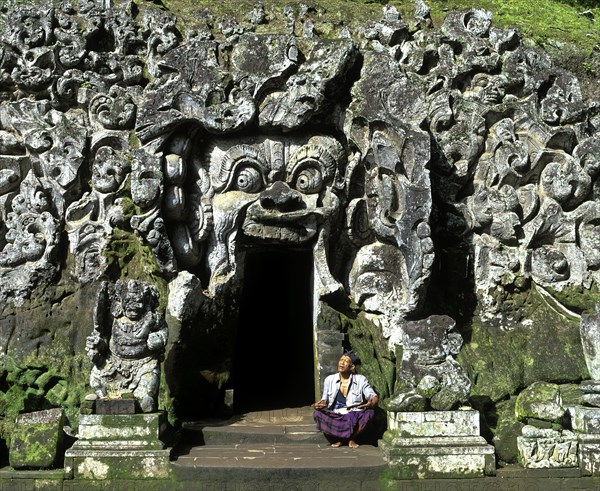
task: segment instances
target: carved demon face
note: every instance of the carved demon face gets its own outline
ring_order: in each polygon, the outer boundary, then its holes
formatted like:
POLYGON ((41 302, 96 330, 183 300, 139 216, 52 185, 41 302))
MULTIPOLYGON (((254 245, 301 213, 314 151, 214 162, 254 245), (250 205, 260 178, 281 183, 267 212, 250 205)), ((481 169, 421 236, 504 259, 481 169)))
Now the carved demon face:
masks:
POLYGON ((314 239, 323 223, 338 209, 339 201, 332 191, 337 171, 345 159, 343 148, 336 139, 326 136, 317 136, 310 138, 267 138, 239 140, 216 140, 210 148, 208 157, 210 178, 216 194, 213 204, 216 228, 219 218, 227 220, 222 214, 228 215, 236 209, 245 212, 238 222, 245 240, 275 243, 304 244, 314 239))

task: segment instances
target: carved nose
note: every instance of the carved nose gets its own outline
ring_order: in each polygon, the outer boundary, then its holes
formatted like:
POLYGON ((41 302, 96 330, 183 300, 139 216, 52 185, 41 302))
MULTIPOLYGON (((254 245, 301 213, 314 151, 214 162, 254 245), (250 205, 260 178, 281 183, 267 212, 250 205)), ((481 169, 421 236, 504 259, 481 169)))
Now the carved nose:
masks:
POLYGON ((277 181, 267 189, 261 193, 260 198, 261 206, 266 209, 273 209, 284 212, 296 210, 301 208, 303 202, 299 192, 290 188, 287 184, 281 181, 277 181))

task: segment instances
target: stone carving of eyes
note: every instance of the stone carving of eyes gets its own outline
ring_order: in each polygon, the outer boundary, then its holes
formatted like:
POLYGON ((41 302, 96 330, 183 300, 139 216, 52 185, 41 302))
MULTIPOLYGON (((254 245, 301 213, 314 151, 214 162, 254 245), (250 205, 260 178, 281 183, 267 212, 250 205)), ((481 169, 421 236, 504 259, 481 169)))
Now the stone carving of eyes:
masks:
POLYGON ((296 176, 294 185, 297 190, 305 194, 310 194, 320 192, 323 182, 323 178, 321 170, 314 166, 308 166, 299 171, 296 176))
POLYGON ((262 153, 255 146, 243 144, 232 146, 226 153, 218 166, 211 167, 211 177, 215 190, 219 192, 235 190, 247 193, 257 193, 264 187, 265 181, 264 174, 268 166, 262 153))
POLYGON ((305 194, 317 193, 321 191, 324 185, 332 181, 337 167, 342 160, 346 158, 344 150, 340 143, 332 137, 319 135, 310 138, 309 142, 298 149, 291 157, 287 165, 288 175, 291 176, 290 183, 297 190, 305 194))
POLYGON ((233 184, 233 189, 247 193, 256 193, 260 191, 263 185, 263 182, 261 174, 253 165, 242 164, 237 166, 232 184, 233 184))

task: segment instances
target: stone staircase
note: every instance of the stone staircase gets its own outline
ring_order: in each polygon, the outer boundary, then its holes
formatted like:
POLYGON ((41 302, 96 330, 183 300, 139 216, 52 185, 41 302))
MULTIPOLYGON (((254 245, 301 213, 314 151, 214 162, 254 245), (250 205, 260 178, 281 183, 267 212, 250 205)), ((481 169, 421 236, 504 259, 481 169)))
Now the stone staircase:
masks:
POLYGON ((259 490, 302 489, 312 490, 337 488, 341 486, 349 490, 381 489, 381 479, 387 467, 380 449, 371 445, 361 445, 357 450, 348 447, 332 448, 322 434, 316 430, 310 407, 248 413, 223 421, 200 421, 183 424, 182 439, 171 451, 172 468, 178 480, 190 483, 190 489, 255 489, 259 490))

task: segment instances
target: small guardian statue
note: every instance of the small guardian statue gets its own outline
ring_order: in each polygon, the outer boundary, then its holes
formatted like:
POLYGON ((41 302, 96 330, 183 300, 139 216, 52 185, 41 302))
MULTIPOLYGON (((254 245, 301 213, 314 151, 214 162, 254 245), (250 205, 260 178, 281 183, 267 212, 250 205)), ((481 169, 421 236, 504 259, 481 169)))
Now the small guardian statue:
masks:
POLYGON ((132 394, 138 400, 141 410, 146 413, 155 411, 157 395, 160 381, 160 365, 165 349, 168 333, 168 329, 163 316, 156 311, 158 304, 158 291, 151 284, 135 280, 119 280, 113 285, 103 281, 99 291, 94 314, 94 331, 87 339, 86 352, 94 364, 90 377, 90 386, 100 398, 117 398, 127 393, 132 394))

